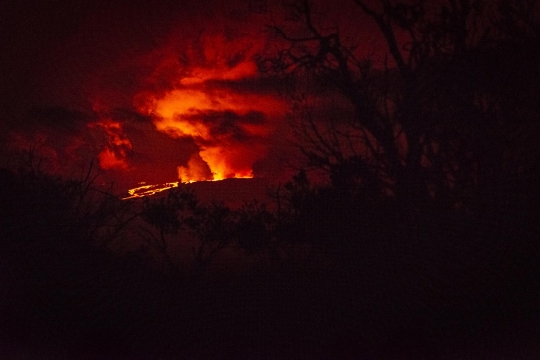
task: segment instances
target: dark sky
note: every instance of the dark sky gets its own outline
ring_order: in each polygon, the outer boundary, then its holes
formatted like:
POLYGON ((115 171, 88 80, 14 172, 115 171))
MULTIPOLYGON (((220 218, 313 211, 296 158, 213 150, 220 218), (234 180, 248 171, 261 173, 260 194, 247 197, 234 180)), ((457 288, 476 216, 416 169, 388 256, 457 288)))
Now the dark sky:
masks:
MULTIPOLYGON (((256 54, 273 45, 263 31, 266 23, 279 16, 274 11, 261 14, 261 10, 272 10, 261 0, 214 1, 88 0, 46 0, 37 2, 26 0, 7 0, 0 4, 0 49, 0 100, 2 165, 13 165, 13 153, 34 146, 50 160, 51 167, 67 169, 97 156, 102 168, 129 186, 141 181, 152 182, 174 181, 178 178, 201 179, 251 175, 277 177, 286 172, 280 159, 287 157, 291 148, 290 132, 284 121, 289 108, 287 103, 277 95, 280 84, 276 79, 260 77, 253 58, 256 54)), ((372 51, 375 41, 367 23, 359 23, 347 2, 325 8, 354 36, 365 42, 365 53, 372 51)))

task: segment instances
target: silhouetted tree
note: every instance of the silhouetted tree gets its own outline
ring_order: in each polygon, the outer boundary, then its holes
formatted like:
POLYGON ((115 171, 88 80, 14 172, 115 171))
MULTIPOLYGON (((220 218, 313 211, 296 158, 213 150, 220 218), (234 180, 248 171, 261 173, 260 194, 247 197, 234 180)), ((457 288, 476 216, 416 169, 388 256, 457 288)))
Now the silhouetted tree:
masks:
MULTIPOLYGON (((272 25, 268 28, 286 44, 276 55, 263 57, 260 63, 262 70, 287 76, 309 78, 307 87, 299 84, 295 122, 301 148, 311 164, 327 171, 334 186, 356 192, 392 195, 404 204, 413 204, 437 198, 441 205, 473 208, 477 202, 488 201, 483 194, 514 193, 522 191, 511 184, 530 180, 537 172, 533 164, 539 155, 528 132, 538 133, 539 111, 535 104, 539 78, 538 67, 534 65, 538 59, 538 5, 536 1, 510 0, 493 3, 479 0, 445 1, 428 6, 425 1, 395 1, 383 0, 378 3, 355 0, 366 20, 375 22, 386 44, 389 56, 383 66, 356 57, 354 47, 339 30, 339 22, 335 28, 324 27, 316 22, 322 15, 313 10, 316 5, 307 0, 287 2, 286 9, 297 26, 272 25), (353 115, 337 111, 329 115, 319 114, 321 107, 314 103, 318 97, 334 98, 337 109, 352 106, 353 115)), ((297 84, 307 83, 298 79, 297 84)))
POLYGON ((187 239, 194 239, 196 244, 191 248, 194 262, 194 271, 203 273, 209 266, 213 259, 225 248, 231 245, 234 240, 234 233, 237 222, 237 214, 222 203, 214 202, 207 204, 200 203, 193 192, 186 189, 171 189, 166 196, 154 198, 144 198, 141 217, 151 228, 144 225, 139 226, 138 235, 152 248, 163 256, 170 268, 178 268, 178 257, 171 254, 169 250, 172 243, 183 241, 187 239))
POLYGON ((3 169, 2 199, 4 199, 2 207, 5 211, 4 238, 19 241, 34 241, 78 243, 83 242, 104 246, 117 239, 126 227, 137 215, 131 212, 130 206, 114 195, 111 186, 102 186, 97 183, 100 173, 91 162, 86 169, 81 170, 79 177, 65 178, 61 176, 47 173, 41 166, 44 160, 30 150, 16 174, 3 169))
POLYGON ((238 245, 249 254, 257 253, 265 250, 273 253, 273 256, 278 256, 278 252, 273 245, 273 236, 275 225, 275 217, 271 212, 267 211, 265 205, 254 201, 246 204, 236 212, 238 213, 234 233, 238 245))
POLYGON ((169 251, 170 241, 178 241, 177 236, 184 226, 180 217, 182 213, 194 211, 197 205, 197 201, 193 193, 187 192, 169 191, 165 197, 153 199, 147 197, 143 198, 143 209, 140 214, 141 218, 153 228, 153 230, 143 225, 139 226, 139 236, 152 248, 162 255, 170 268, 174 269, 177 265, 177 260, 175 261, 169 251))
MULTIPOLYGON (((375 319, 390 326, 380 336, 393 338, 404 332, 422 344, 423 329, 441 329, 447 338, 458 338, 466 323, 476 323, 474 332, 460 339, 507 338, 521 326, 514 319, 530 314, 526 333, 537 333, 538 310, 530 310, 531 300, 539 298, 538 269, 531 265, 539 262, 538 241, 540 214, 538 205, 540 152, 536 143, 540 133, 539 85, 540 81, 538 29, 540 6, 535 0, 503 0, 494 2, 478 0, 418 1, 354 1, 364 15, 356 21, 374 21, 389 53, 384 64, 357 57, 350 35, 340 32, 339 26, 325 26, 325 14, 317 13, 317 1, 298 0, 285 3, 289 21, 268 26, 283 47, 260 58, 261 70, 295 79, 296 88, 292 92, 292 120, 300 148, 311 166, 327 171, 330 186, 311 185, 302 171, 280 194, 278 236, 287 243, 304 242, 321 245, 329 276, 350 290, 339 292, 353 304, 368 302, 358 313, 350 306, 347 314, 359 322, 370 321, 365 311, 379 312, 375 319), (392 324, 403 327, 390 336, 392 324), (442 312, 452 313, 453 319, 443 316, 442 312)), ((356 43, 362 42, 360 31, 356 43)))
POLYGON ((222 203, 217 202, 213 202, 209 205, 200 205, 194 209, 193 213, 185 219, 188 231, 192 233, 196 237, 199 242, 192 250, 195 262, 195 271, 203 271, 207 269, 211 262, 218 254, 222 250, 230 245, 233 241, 232 235, 235 222, 234 213, 226 206, 222 203))
POLYGON ((144 259, 133 253, 129 256, 112 252, 109 246, 122 239, 128 226, 137 216, 131 205, 113 194, 110 187, 99 185, 99 173, 91 164, 77 177, 66 178, 45 172, 40 165, 41 160, 31 151, 18 172, 0 168, 0 243, 2 247, 0 259, 2 289, 7 295, 0 300, 0 357, 17 358, 22 353, 30 357, 68 358, 81 353, 97 352, 104 354, 115 351, 116 342, 134 327, 125 311, 141 298, 131 283, 148 288, 144 278, 151 275, 144 259))

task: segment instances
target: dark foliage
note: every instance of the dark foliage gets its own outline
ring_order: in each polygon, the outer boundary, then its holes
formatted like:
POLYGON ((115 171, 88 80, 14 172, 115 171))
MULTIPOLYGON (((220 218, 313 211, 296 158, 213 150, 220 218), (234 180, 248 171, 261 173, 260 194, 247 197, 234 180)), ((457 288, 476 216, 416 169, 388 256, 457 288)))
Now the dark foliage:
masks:
POLYGON ((310 165, 328 171, 327 185, 312 184, 307 171, 301 171, 288 183, 276 189, 269 204, 251 202, 236 210, 221 203, 202 203, 188 189, 176 189, 150 199, 122 201, 96 185, 91 167, 80 179, 67 180, 44 174, 35 164, 17 173, 0 170, 0 243, 0 356, 12 359, 204 359, 275 358, 446 359, 450 358, 525 359, 538 358, 540 330, 540 213, 538 131, 538 10, 536 1, 501 0, 491 19, 482 16, 484 1, 449 1, 430 14, 422 1, 407 2, 381 1, 382 9, 376 10, 357 0, 367 19, 377 23, 397 68, 373 69, 368 61, 358 61, 336 32, 327 33, 314 22, 309 1, 289 3, 296 25, 311 36, 295 39, 277 25, 271 28, 291 46, 261 65, 284 76, 310 76, 324 92, 340 91, 356 112, 349 118, 320 120, 312 110, 299 107, 297 129, 310 165), (227 252, 241 253, 248 269, 238 274, 221 266, 227 252), (110 246, 128 235, 142 241, 141 252, 112 251, 110 246), (393 31, 398 27, 411 36, 411 44, 400 50, 393 31), (181 261, 178 244, 193 243, 181 261), (480 26, 472 39, 471 23, 480 26), (165 259, 165 267, 155 266, 165 259))

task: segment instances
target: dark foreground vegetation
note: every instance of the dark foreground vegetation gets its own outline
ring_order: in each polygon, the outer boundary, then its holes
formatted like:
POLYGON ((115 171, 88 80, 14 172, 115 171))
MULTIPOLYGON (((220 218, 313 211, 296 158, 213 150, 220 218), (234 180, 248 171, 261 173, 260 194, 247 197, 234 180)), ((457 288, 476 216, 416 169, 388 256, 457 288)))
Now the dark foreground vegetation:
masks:
POLYGON ((201 204, 188 189, 177 189, 162 197, 125 202, 94 186, 90 178, 63 180, 28 169, 17 174, 1 171, 2 219, 0 234, 2 240, 1 273, 0 334, 1 356, 11 359, 138 359, 279 358, 444 359, 449 358, 530 359, 538 355, 540 280, 538 237, 539 231, 538 212, 524 211, 527 202, 482 208, 475 212, 443 207, 435 201, 404 208, 394 197, 375 201, 343 193, 343 188, 310 186, 303 171, 280 191, 273 212, 254 202, 234 211, 222 204, 201 204), (191 239, 188 256, 179 257, 173 243, 191 239), (218 256, 227 250, 244 255, 235 259, 218 256), (114 245, 126 241, 137 245, 126 251, 114 245))
POLYGON ((375 21, 386 39, 395 67, 373 69, 368 61, 358 61, 337 34, 316 25, 316 14, 304 0, 288 7, 292 22, 269 29, 289 45, 275 57, 263 57, 260 67, 274 76, 311 78, 311 97, 336 97, 337 104, 349 103, 352 113, 336 112, 330 120, 302 102, 305 96, 290 95, 297 111, 294 124, 309 166, 326 172, 326 185, 313 185, 303 169, 288 183, 273 190, 266 205, 254 201, 236 209, 225 204, 200 202, 186 187, 152 198, 122 201, 97 183, 91 167, 77 179, 63 179, 41 172, 35 161, 16 171, 0 170, 0 320, 0 356, 7 359, 299 359, 531 359, 540 357, 540 265, 540 200, 539 103, 538 6, 535 1, 500 1, 488 18, 482 12, 483 1, 452 1, 430 14, 422 3, 385 2, 376 10, 357 0, 367 19, 375 21), (412 38, 405 51, 396 51, 395 27, 412 38))

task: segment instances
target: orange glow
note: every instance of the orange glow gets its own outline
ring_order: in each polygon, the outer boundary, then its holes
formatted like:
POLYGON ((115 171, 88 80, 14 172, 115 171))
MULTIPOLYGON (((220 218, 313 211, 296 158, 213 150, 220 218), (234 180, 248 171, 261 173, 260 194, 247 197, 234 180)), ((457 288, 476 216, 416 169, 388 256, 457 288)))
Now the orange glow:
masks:
POLYGON ((98 154, 99 163, 102 169, 107 170, 114 168, 128 169, 128 165, 125 159, 119 158, 114 152, 107 148, 102 151, 98 154))
MULTIPOLYGON (((242 38, 228 39, 221 33, 202 35, 198 43, 190 47, 182 54, 185 64, 178 64, 176 69, 170 69, 167 73, 178 78, 165 80, 174 85, 164 90, 144 90, 135 95, 132 102, 138 111, 151 117, 157 130, 175 138, 191 137, 200 150, 192 156, 186 164, 180 164, 177 168, 179 180, 185 182, 253 177, 252 167, 255 162, 265 156, 267 152, 266 146, 262 140, 273 133, 278 119, 282 118, 287 109, 284 101, 273 94, 261 92, 246 85, 258 76, 258 70, 253 58, 259 46, 250 39, 242 38), (241 90, 236 90, 232 85, 239 86, 241 90)), ((165 55, 161 64, 146 82, 156 84, 161 78, 163 69, 172 67, 171 56, 165 55)))
POLYGON ((265 149, 260 145, 252 145, 250 148, 242 146, 230 147, 225 146, 221 147, 212 147, 204 149, 200 153, 201 157, 205 160, 212 171, 213 177, 214 179, 237 178, 249 178, 253 177, 252 166, 257 159, 265 154, 265 149))
MULTIPOLYGON (((285 108, 281 101, 273 97, 248 94, 227 93, 223 91, 215 91, 211 95, 199 89, 179 89, 171 92, 161 99, 153 98, 150 102, 153 106, 154 123, 157 130, 164 132, 174 137, 192 137, 200 149, 199 156, 207 164, 214 179, 222 179, 230 177, 252 177, 252 164, 267 153, 263 145, 254 144, 247 145, 227 139, 227 133, 220 137, 212 133, 210 125, 199 120, 196 115, 201 112, 212 111, 222 112, 231 111, 240 116, 245 116, 251 111, 259 111, 269 116, 276 117, 285 112, 285 108)), ((190 160, 187 166, 179 166, 178 170, 180 179, 199 180, 209 180, 206 176, 201 175, 200 166, 190 160)), ((273 130, 273 124, 238 124, 247 136, 268 136, 273 130)))
POLYGON ((184 78, 180 80, 180 84, 185 85, 191 85, 198 84, 207 80, 217 79, 226 80, 238 80, 238 79, 250 77, 256 74, 257 70, 256 65, 252 62, 246 62, 240 64, 233 68, 225 70, 221 69, 197 69, 193 72, 191 76, 184 78))
POLYGON ((130 189, 128 191, 129 196, 121 199, 124 200, 135 198, 140 198, 153 195, 159 192, 173 188, 178 187, 179 182, 171 182, 173 183, 168 183, 152 185, 144 185, 136 188, 130 189))
MULTIPOLYGON (((137 198, 141 198, 154 195, 157 193, 173 188, 177 188, 181 184, 187 184, 197 182, 199 181, 191 180, 190 181, 180 182, 173 182, 161 184, 145 185, 130 189, 128 191, 129 196, 122 198, 122 200, 125 200, 137 198)), ((202 181, 220 181, 225 179, 212 179, 210 180, 199 180, 202 181)), ((252 176, 238 176, 235 178, 252 178, 252 176)))
MULTIPOLYGON (((156 116, 155 121, 156 128, 160 131, 167 132, 171 132, 178 137, 185 136, 199 137, 205 139, 209 139, 208 127, 199 122, 195 122, 189 119, 189 115, 193 115, 198 111, 212 110, 213 111, 233 111, 238 114, 245 115, 253 110, 263 111, 266 114, 275 116, 283 113, 285 110, 283 103, 274 97, 248 94, 240 94, 228 93, 222 90, 216 90, 209 94, 203 90, 193 89, 181 89, 174 90, 161 99, 152 98, 147 103, 147 107, 150 103, 151 109, 143 108, 139 110, 156 116)), ((253 126, 244 127, 254 133, 261 131, 261 130, 253 126)))
POLYGON ((212 173, 210 171, 208 164, 201 158, 199 154, 196 154, 191 157, 188 162, 187 166, 179 166, 177 169, 178 173, 178 177, 181 181, 190 182, 197 181, 210 180, 214 178, 212 173))

